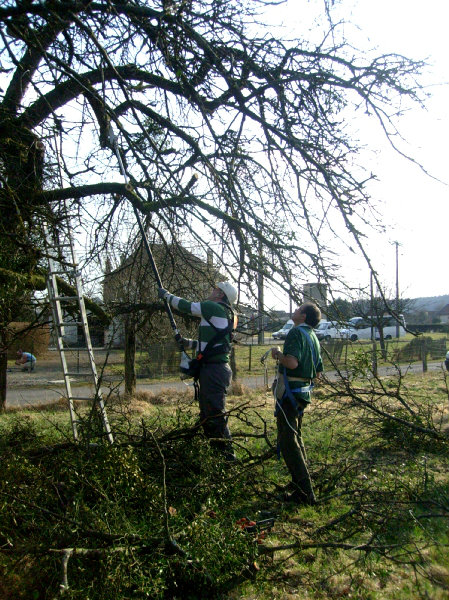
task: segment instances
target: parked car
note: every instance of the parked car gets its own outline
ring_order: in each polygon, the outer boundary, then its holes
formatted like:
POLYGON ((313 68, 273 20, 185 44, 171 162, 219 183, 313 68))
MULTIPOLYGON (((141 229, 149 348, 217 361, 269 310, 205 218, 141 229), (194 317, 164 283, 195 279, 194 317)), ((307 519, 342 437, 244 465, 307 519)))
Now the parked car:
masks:
POLYGON ((287 336, 291 328, 294 326, 294 322, 292 320, 288 320, 283 326, 281 329, 273 333, 272 337, 275 339, 285 339, 287 336))
MULTIPOLYGON (((372 335, 372 324, 377 323, 377 317, 372 318, 368 316, 367 318, 359 317, 354 317, 349 320, 347 328, 341 331, 343 335, 352 341, 356 341, 359 339, 371 339, 372 335)), ((397 329, 397 322, 395 318, 389 315, 382 316, 383 332, 383 336, 385 340, 391 339, 396 337, 397 329)), ((405 322, 403 315, 399 315, 400 319, 399 330, 399 337, 405 336, 406 332, 404 328, 405 322)), ((379 330, 375 325, 373 328, 374 337, 376 340, 380 339, 379 330)))
POLYGON ((331 339, 340 339, 344 337, 342 333, 343 329, 342 324, 336 321, 321 321, 315 330, 316 335, 319 341, 327 341, 331 339))

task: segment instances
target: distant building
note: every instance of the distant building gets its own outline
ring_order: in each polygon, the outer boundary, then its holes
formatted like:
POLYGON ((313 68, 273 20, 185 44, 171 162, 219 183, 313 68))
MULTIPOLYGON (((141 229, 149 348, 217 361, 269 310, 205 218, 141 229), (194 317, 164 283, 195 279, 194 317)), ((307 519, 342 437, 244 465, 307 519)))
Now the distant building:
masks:
POLYGON ((324 318, 326 314, 327 300, 327 285, 319 282, 315 282, 313 283, 308 283, 303 285, 303 296, 305 302, 314 302, 318 305, 321 311, 324 318))
POLYGON ((441 323, 449 323, 449 304, 445 305, 441 310, 437 311, 436 315, 439 317, 441 323))

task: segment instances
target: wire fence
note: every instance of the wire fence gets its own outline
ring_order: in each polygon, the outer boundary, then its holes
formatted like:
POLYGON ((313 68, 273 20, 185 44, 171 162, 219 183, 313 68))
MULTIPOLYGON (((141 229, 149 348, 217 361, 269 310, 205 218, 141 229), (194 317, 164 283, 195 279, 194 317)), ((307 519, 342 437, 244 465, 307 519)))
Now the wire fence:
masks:
MULTIPOLYGON (((378 356, 378 360, 388 363, 412 363, 410 362, 444 359, 447 351, 448 342, 446 338, 435 339, 425 336, 406 341, 402 340, 386 340, 383 349, 378 341, 374 342, 367 340, 354 342, 334 339, 321 342, 323 362, 325 369, 330 369, 334 366, 343 367, 347 366, 355 357, 365 353, 371 357, 374 351, 378 356)), ((165 377, 178 376, 180 356, 176 346, 173 342, 150 345, 147 351, 141 351, 137 358, 137 376, 141 378, 161 379, 165 377)), ((235 365, 239 374, 258 375, 264 373, 265 367, 260 360, 271 346, 277 345, 277 341, 270 341, 264 344, 238 344, 233 347, 235 365)))

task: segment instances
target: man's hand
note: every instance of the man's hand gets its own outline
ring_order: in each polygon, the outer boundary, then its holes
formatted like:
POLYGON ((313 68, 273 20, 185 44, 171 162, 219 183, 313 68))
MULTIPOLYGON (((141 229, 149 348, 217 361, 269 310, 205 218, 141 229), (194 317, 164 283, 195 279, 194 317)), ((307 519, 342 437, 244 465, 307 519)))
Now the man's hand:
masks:
POLYGON ((279 347, 273 347, 271 350, 272 358, 278 361, 280 365, 284 366, 288 369, 293 369, 297 368, 298 364, 297 358, 289 354, 285 355, 282 352, 279 347))
POLYGON ((161 287, 159 288, 158 289, 158 297, 162 299, 165 299, 166 295, 170 293, 165 289, 161 287))
POLYGON ((193 344, 193 340, 186 338, 183 337, 178 340, 177 341, 178 348, 181 350, 193 348, 197 345, 193 344))
POLYGON ((282 354, 279 346, 275 347, 274 346, 271 350, 271 354, 273 359, 278 360, 281 354, 282 354))

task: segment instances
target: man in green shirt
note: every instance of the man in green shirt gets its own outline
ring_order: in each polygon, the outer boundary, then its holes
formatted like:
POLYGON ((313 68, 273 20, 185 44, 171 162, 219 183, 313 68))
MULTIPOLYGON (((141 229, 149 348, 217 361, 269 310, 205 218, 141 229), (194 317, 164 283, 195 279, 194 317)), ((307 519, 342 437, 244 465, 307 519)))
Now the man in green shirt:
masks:
POLYGON ((313 330, 321 319, 321 313, 318 307, 312 303, 304 303, 291 315, 295 325, 288 334, 282 351, 277 348, 272 348, 272 357, 278 361, 279 367, 276 387, 274 391, 276 399, 276 410, 279 448, 292 478, 291 486, 293 490, 291 494, 285 496, 286 500, 296 502, 300 504, 315 504, 316 500, 307 466, 307 457, 301 434, 302 417, 305 409, 311 401, 311 389, 315 378, 320 376, 323 369, 319 343, 313 330))
POLYGON ((200 318, 198 340, 183 339, 184 346, 198 351, 197 356, 204 355, 200 362, 201 366, 199 376, 199 399, 200 417, 205 435, 209 438, 228 440, 225 442, 215 441, 211 444, 221 450, 228 461, 236 460, 232 446, 231 435, 227 424, 226 407, 226 395, 232 379, 232 373, 229 363, 229 356, 231 349, 231 334, 235 326, 232 306, 237 298, 237 290, 228 282, 222 282, 217 284, 207 299, 201 302, 194 302, 174 296, 161 287, 158 291, 159 297, 165 299, 173 309, 185 314, 200 318), (213 339, 220 332, 226 332, 214 344, 213 339))

